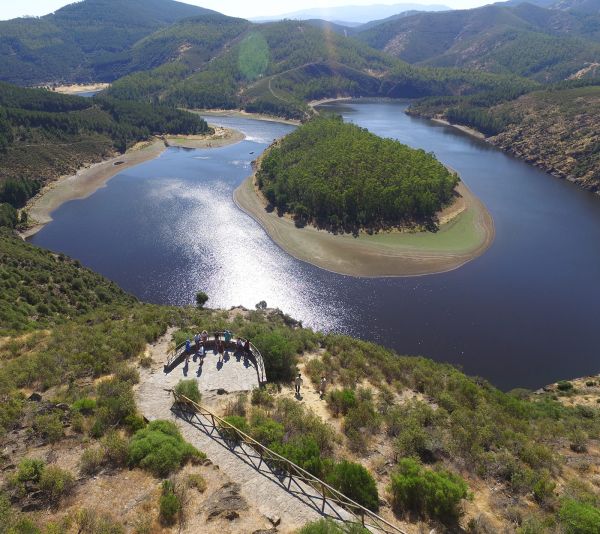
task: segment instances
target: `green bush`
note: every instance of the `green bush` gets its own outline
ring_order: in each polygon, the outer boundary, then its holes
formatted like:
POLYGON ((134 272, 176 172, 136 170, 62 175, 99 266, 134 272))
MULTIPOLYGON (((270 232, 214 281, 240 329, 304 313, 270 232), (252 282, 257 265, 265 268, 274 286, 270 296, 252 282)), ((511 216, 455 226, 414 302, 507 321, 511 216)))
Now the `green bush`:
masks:
POLYGON ((189 474, 186 481, 189 488, 195 488, 198 492, 203 493, 207 488, 207 482, 201 474, 197 473, 189 474))
POLYGON ((120 381, 124 382, 128 382, 133 385, 139 383, 140 379, 139 372, 133 367, 125 363, 120 363, 115 370, 114 377, 120 381))
POLYGON ((103 455, 105 462, 114 467, 121 467, 127 464, 129 446, 129 440, 121 435, 117 430, 110 430, 101 441, 103 449, 103 455))
POLYGON ((293 438, 286 443, 282 444, 272 444, 273 450, 307 471, 318 477, 322 477, 323 467, 323 462, 321 458, 321 452, 316 442, 312 436, 298 436, 293 438))
POLYGON ((161 523, 168 526, 175 524, 179 513, 181 509, 181 502, 177 495, 175 494, 173 485, 170 481, 164 480, 162 487, 162 494, 160 498, 159 509, 161 523))
POLYGON ((31 519, 27 517, 18 517, 9 527, 6 531, 7 534, 39 534, 42 532, 31 519))
POLYGON ((118 425, 124 422, 126 417, 136 414, 136 407, 131 384, 125 381, 122 381, 115 377, 100 382, 97 387, 97 400, 99 424, 105 427, 118 425))
POLYGON ((254 405, 266 407, 272 407, 274 404, 274 399, 272 395, 264 388, 253 388, 251 395, 251 403, 254 405))
POLYGON ((136 432, 129 445, 128 460, 130 465, 139 466, 148 470, 158 477, 164 477, 178 469, 185 462, 195 457, 206 457, 191 445, 185 442, 176 426, 171 421, 157 420, 148 424, 148 426, 136 432))
POLYGON ((560 391, 569 391, 573 390, 574 387, 572 383, 568 381, 559 381, 557 384, 557 389, 560 391))
POLYGON ((71 473, 55 466, 48 466, 43 472, 40 478, 39 484, 39 488, 49 502, 56 503, 63 497, 69 494, 73 489, 75 482, 71 473))
POLYGON ((270 381, 278 381, 289 382, 294 378, 296 370, 296 359, 297 347, 286 331, 282 329, 261 332, 252 338, 252 342, 259 349, 264 361, 266 373, 270 381))
POLYGON ((570 447, 574 452, 581 453, 586 452, 587 450, 588 435, 584 431, 580 429, 576 429, 571 433, 570 447))
POLYGON ((559 519, 567 534, 598 534, 600 531, 600 508, 586 503, 579 502, 573 499, 565 499, 562 503, 558 513, 559 519))
POLYGON ((326 476, 326 482, 344 494, 351 499, 372 511, 377 512, 379 508, 379 497, 377 487, 374 479, 370 473, 362 465, 344 460, 330 467, 326 476))
POLYGON ((20 482, 29 482, 38 483, 45 469, 46 465, 44 461, 40 459, 32 458, 34 459, 24 459, 19 463, 16 475, 16 479, 20 482))
POLYGON ((200 404, 201 398, 201 394, 198 387, 198 383, 196 379, 183 379, 178 382, 174 389, 177 394, 182 395, 195 402, 200 404))
POLYGON ((74 402, 71 407, 73 411, 81 413, 85 415, 91 415, 94 411, 96 407, 96 400, 91 398, 81 398, 74 402))
POLYGON ((252 414, 250 421, 250 434, 255 440, 268 447, 282 442, 284 437, 285 431, 283 425, 266 416, 259 414, 252 414))
POLYGON ((208 295, 204 292, 202 291, 198 291, 200 292, 197 292, 195 297, 198 308, 203 308, 206 303, 209 299, 208 295))
POLYGON ((369 534, 370 531, 359 525, 344 525, 335 523, 330 520, 322 519, 305 525, 297 534, 369 534))
POLYGON ((102 514, 90 509, 80 509, 75 515, 75 522, 78 534, 125 534, 125 530, 123 526, 108 515, 102 514))
POLYGON ((354 408, 357 404, 356 397, 354 391, 346 388, 333 390, 327 395, 327 404, 333 415, 336 417, 341 414, 346 415, 350 409, 354 408))
POLYGON ((44 440, 50 443, 55 443, 63 437, 64 433, 64 429, 60 414, 56 413, 45 414, 36 416, 33 422, 33 430, 35 435, 44 440))
MULTIPOLYGON (((223 418, 226 423, 228 423, 244 433, 249 434, 250 432, 250 428, 246 420, 243 416, 231 415, 223 418)), ((232 429, 227 425, 219 425, 219 431, 221 435, 224 439, 238 444, 241 440, 239 436, 236 431, 232 429)))
POLYGON ((81 456, 79 464, 80 472, 84 475, 93 475, 99 472, 104 462, 104 451, 99 447, 90 447, 85 449, 81 456))
POLYGON ((435 471, 425 468, 416 460, 409 458, 400 460, 397 471, 391 477, 390 490, 394 507, 397 512, 409 511, 448 523, 455 523, 462 513, 460 506, 461 501, 468 497, 468 485, 459 476, 443 470, 435 471))

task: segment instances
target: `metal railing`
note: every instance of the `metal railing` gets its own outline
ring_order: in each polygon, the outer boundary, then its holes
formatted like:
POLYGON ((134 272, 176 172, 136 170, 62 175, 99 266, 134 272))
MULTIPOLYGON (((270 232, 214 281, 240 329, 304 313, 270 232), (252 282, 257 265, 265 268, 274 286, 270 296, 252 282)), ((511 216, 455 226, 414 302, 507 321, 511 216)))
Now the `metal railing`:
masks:
MULTIPOLYGON (((249 359, 254 363, 257 372, 259 384, 262 385, 268 382, 264 365, 264 361, 260 352, 251 342, 250 344, 250 352, 248 355, 249 359)), ((170 369, 179 363, 185 356, 185 349, 186 341, 180 343, 170 350, 167 356, 167 361, 164 367, 165 370, 170 369)), ((226 346, 227 350, 236 351, 237 346, 233 339, 245 339, 232 335, 232 340, 226 346)), ((209 337, 205 345, 205 350, 215 348, 215 340, 214 335, 209 337)), ((223 339, 224 332, 215 332, 223 339)), ((192 352, 194 349, 194 344, 192 341, 192 352)))
POLYGON ((399 528, 372 511, 356 502, 328 484, 299 466, 265 446, 247 434, 201 405, 171 389, 175 402, 180 406, 189 410, 196 416, 201 415, 210 421, 213 427, 221 433, 226 430, 228 440, 240 444, 246 444, 258 453, 261 461, 268 465, 272 469, 280 469, 289 475, 288 492, 293 480, 309 499, 316 496, 306 494, 305 490, 297 481, 303 482, 318 492, 319 501, 323 501, 319 512, 324 513, 326 505, 336 504, 348 512, 355 520, 349 521, 339 517, 339 519, 347 523, 357 523, 374 532, 385 534, 407 534, 399 528))

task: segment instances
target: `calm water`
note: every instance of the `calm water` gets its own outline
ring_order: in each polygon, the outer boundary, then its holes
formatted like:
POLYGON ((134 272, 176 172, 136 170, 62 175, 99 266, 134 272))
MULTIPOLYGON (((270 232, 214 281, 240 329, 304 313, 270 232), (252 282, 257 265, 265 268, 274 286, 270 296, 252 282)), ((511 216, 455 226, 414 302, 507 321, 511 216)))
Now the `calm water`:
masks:
POLYGON ((72 255, 142 299, 160 303, 191 303, 196 290, 207 290, 213 307, 227 307, 240 304, 250 307, 262 299, 316 328, 341 331, 382 343, 404 354, 419 354, 460 365, 468 373, 484 376, 501 388, 536 387, 556 380, 600 371, 600 199, 564 181, 558 180, 454 129, 404 115, 405 103, 361 102, 326 106, 376 133, 430 151, 459 172, 465 182, 486 203, 496 223, 496 240, 486 254, 454 272, 420 277, 388 279, 360 279, 333 274, 293 259, 275 245, 256 223, 236 208, 231 199, 233 190, 250 172, 250 162, 274 139, 292 130, 292 126, 237 118, 210 119, 242 130, 249 136, 244 142, 224 148, 203 150, 168 149, 160 158, 121 173, 88 199, 68 202, 53 214, 54 221, 31 239, 33 243, 72 255))

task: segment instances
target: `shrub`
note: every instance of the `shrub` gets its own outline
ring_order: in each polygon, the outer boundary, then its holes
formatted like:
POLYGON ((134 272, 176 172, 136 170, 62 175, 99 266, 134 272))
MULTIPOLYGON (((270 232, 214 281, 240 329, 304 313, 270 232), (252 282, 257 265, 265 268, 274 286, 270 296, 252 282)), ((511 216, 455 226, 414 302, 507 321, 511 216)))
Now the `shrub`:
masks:
POLYGON ((32 458, 34 459, 24 459, 19 463, 16 475, 16 479, 20 482, 29 482, 38 483, 45 469, 46 465, 44 461, 40 459, 32 458))
POLYGON ((368 534, 370 531, 359 525, 354 524, 350 525, 337 524, 330 520, 322 519, 305 525, 297 534, 368 534))
POLYGON ((117 425, 122 423, 126 417, 135 414, 136 410, 135 402, 131 384, 128 382, 122 381, 115 377, 110 379, 101 381, 97 387, 97 399, 99 426, 105 427, 117 425))
POLYGON ((395 446, 398 453, 402 456, 418 456, 421 460, 425 461, 429 460, 429 456, 431 449, 431 439, 426 429, 412 422, 402 428, 395 442, 395 446))
POLYGON ((181 509, 181 503, 178 497, 175 493, 173 484, 169 481, 165 480, 162 486, 162 494, 160 498, 159 508, 160 508, 159 516, 161 521, 164 525, 171 525, 175 524, 178 515, 181 509))
POLYGON ((182 395, 195 402, 200 404, 201 398, 201 394, 198 388, 198 383, 196 379, 185 379, 178 382, 174 389, 177 394, 182 395))
POLYGON ((256 440, 265 446, 270 447, 274 444, 282 442, 285 432, 283 425, 261 414, 253 414, 250 425, 250 435, 256 440))
POLYGON ((244 393, 240 393, 232 400, 228 401, 225 410, 225 416, 238 416, 245 417, 246 413, 247 395, 244 393))
POLYGON ((560 391, 569 391, 573 390, 574 387, 572 383, 568 381, 559 381, 557 384, 557 389, 560 391))
POLYGON ((79 462, 80 472, 84 475, 93 475, 99 472, 104 462, 104 451, 99 447, 89 447, 83 452, 79 462))
POLYGON ((271 381, 276 381, 289 382, 294 378, 296 370, 296 357, 297 347, 293 340, 289 338, 289 333, 283 329, 260 332, 251 340, 261 353, 263 358, 267 375, 271 381))
POLYGON ((576 429, 571 436, 570 447, 573 451, 578 453, 582 453, 587 451, 587 445, 588 437, 586 433, 580 429, 576 429))
POLYGON ((6 532, 9 534, 40 534, 41 532, 39 528, 35 524, 32 520, 27 517, 18 517, 6 532))
POLYGON ((195 457, 205 457, 191 445, 185 442, 177 428, 172 422, 161 420, 152 421, 147 427, 136 432, 129 445, 128 458, 129 464, 133 466, 139 466, 148 470, 156 476, 163 477, 178 469, 185 462, 195 457))
POLYGON ((283 444, 272 444, 272 449, 276 452, 317 477, 321 477, 323 470, 323 462, 321 458, 321 452, 314 438, 310 436, 298 436, 283 444))
POLYGON ((198 308, 203 308, 206 303, 209 299, 208 295, 204 292, 202 291, 198 291, 200 292, 197 292, 195 297, 198 308))
POLYGON ((114 430, 108 432, 101 442, 104 449, 104 460, 114 467, 119 467, 124 466, 127 462, 129 446, 129 440, 121 435, 118 431, 114 430))
POLYGON ((187 481, 187 486, 196 489, 201 493, 205 491, 207 487, 206 481, 202 475, 198 473, 188 474, 187 481))
POLYGON ((63 425, 59 413, 50 413, 36 416, 33 423, 33 428, 34 434, 50 443, 55 443, 61 439, 64 433, 63 425))
POLYGON ((597 384, 597 382, 593 381, 586 381, 586 386, 589 387, 595 387, 597 384))
POLYGON ((448 523, 455 523, 461 515, 460 501, 468 497, 468 486, 459 476, 443 470, 435 471, 425 468, 416 460, 407 457, 399 462, 398 470, 391 477, 390 490, 394 507, 397 512, 409 511, 448 523))
POLYGON ((544 506, 551 502, 554 496, 554 491, 556 487, 556 483, 551 480, 550 475, 547 471, 541 474, 538 479, 533 486, 533 494, 534 498, 540 505, 544 506))
POLYGON ((251 404, 266 407, 272 407, 274 404, 274 400, 272 395, 264 388, 253 388, 251 396, 251 404))
POLYGON ((584 503, 571 499, 565 499, 562 503, 558 513, 559 519, 567 534, 598 534, 600 522, 600 508, 594 506, 590 504, 584 503))
MULTIPOLYGON (((249 426, 245 418, 241 416, 234 415, 230 415, 223 418, 225 422, 235 427, 245 433, 249 434, 250 430, 249 426)), ((220 425, 219 430, 220 434, 225 440, 237 443, 241 441, 238 434, 232 429, 227 425, 220 425)))
POLYGON ((96 407, 96 403, 95 399, 90 398, 86 398, 88 397, 79 399, 73 403, 71 407, 74 412, 78 412, 87 415, 92 415, 96 407))
POLYGON ((82 509, 77 512, 75 516, 75 522, 77 526, 77 530, 78 534, 125 534, 125 530, 121 524, 115 521, 112 517, 103 514, 99 514, 95 511, 87 509, 82 509))
POLYGON ((142 355, 139 360, 139 362, 140 366, 146 369, 147 369, 151 368, 153 361, 152 357, 148 356, 142 355))
POLYGON ((332 466, 326 476, 326 482, 353 500, 372 511, 378 511, 379 505, 379 499, 377 487, 374 479, 370 473, 362 465, 345 460, 332 466))
POLYGON ((120 363, 117 367, 114 373, 114 377, 118 380, 124 382, 128 382, 133 385, 138 384, 140 380, 139 373, 135 368, 125 363, 120 363))
POLYGON ((74 478, 70 472, 54 466, 48 466, 44 471, 40 478, 39 487, 47 500, 53 503, 57 502, 63 497, 69 494, 72 490, 74 486, 74 478))
POLYGON ((346 388, 333 390, 327 395, 327 404, 333 415, 336 417, 341 414, 346 415, 350 409, 354 408, 357 404, 356 397, 354 391, 346 388))

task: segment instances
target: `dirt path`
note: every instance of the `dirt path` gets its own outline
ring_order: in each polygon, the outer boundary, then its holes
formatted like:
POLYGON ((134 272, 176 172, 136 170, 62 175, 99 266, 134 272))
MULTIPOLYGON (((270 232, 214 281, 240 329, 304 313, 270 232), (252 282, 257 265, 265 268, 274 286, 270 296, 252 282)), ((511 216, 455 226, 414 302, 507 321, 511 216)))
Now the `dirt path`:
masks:
MULTIPOLYGON (((257 454, 251 449, 236 447, 232 450, 213 429, 210 422, 203 418, 191 424, 175 416, 171 410, 172 402, 170 394, 164 390, 173 386, 183 375, 182 366, 177 367, 169 374, 163 373, 163 364, 166 358, 170 333, 148 348, 147 352, 153 361, 151 368, 140 370, 140 383, 136 389, 137 404, 142 414, 150 420, 165 419, 174 421, 181 430, 185 439, 207 454, 210 460, 234 481, 241 485, 241 493, 251 506, 266 517, 282 520, 278 532, 293 532, 305 524, 320 517, 319 509, 322 504, 316 491, 305 485, 299 486, 294 482, 288 491, 289 478, 280 478, 261 462, 257 454)), ((225 388, 230 393, 248 390, 257 385, 257 377, 250 379, 252 370, 244 372, 240 368, 230 374, 228 366, 233 370, 238 363, 234 358, 223 365, 218 385, 225 388)), ((198 380, 203 396, 203 403, 209 406, 226 396, 221 394, 217 401, 216 384, 206 380, 198 380)), ((332 517, 349 518, 349 513, 327 504, 326 513, 332 517)), ((209 352, 202 374, 212 366, 211 358, 217 358, 209 352)), ((190 359, 189 379, 196 376, 195 365, 190 359)))

